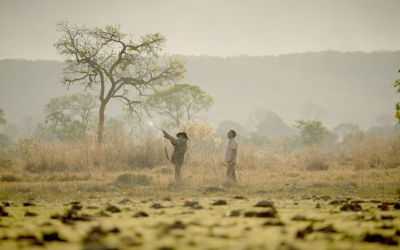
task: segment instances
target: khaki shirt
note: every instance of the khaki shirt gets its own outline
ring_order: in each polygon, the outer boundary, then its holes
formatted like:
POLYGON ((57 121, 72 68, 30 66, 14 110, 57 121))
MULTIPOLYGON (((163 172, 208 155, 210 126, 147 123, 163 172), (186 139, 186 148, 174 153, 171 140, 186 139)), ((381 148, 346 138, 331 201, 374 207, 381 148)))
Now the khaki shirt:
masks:
POLYGON ((236 163, 237 159, 237 154, 238 144, 235 138, 231 139, 230 139, 227 145, 227 147, 225 157, 225 161, 227 162, 231 162, 236 163))
POLYGON ((188 147, 187 142, 187 140, 183 138, 176 138, 168 134, 166 134, 165 137, 166 138, 170 141, 174 148, 174 151, 171 158, 171 162, 176 165, 182 165, 184 161, 184 156, 186 152, 188 147))

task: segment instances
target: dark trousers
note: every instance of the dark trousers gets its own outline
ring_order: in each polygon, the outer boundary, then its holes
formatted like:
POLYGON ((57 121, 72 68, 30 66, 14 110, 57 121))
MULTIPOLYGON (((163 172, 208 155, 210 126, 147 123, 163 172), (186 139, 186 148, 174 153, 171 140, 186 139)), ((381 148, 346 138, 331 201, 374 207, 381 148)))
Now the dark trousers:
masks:
POLYGON ((182 164, 175 164, 175 181, 180 181, 181 179, 181 172, 182 164))
POLYGON ((226 171, 227 176, 230 181, 236 182, 236 176, 235 167, 236 163, 232 162, 228 162, 227 173, 226 171))

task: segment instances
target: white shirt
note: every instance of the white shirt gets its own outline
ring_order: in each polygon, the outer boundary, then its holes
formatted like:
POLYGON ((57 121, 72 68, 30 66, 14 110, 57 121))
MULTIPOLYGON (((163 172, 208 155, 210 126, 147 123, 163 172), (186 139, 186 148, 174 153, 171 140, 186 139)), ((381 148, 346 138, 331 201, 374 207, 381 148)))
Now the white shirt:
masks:
POLYGON ((225 157, 225 161, 228 162, 232 161, 232 162, 236 163, 237 159, 237 154, 238 144, 235 138, 231 138, 233 139, 230 139, 227 145, 227 148, 225 157))

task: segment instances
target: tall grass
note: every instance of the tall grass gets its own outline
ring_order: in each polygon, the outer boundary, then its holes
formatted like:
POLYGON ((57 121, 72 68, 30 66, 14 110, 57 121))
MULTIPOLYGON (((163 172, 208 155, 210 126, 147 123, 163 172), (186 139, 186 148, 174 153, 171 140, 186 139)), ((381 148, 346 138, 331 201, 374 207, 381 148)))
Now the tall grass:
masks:
MULTIPOLYGON (((279 190, 283 188, 297 190, 307 187, 320 188, 346 188, 355 189, 370 186, 380 188, 389 187, 393 190, 400 188, 400 134, 394 134, 390 137, 379 137, 359 134, 346 137, 345 141, 326 147, 301 147, 288 150, 283 142, 272 150, 256 146, 247 140, 239 139, 239 151, 237 169, 240 185, 257 190, 279 190)), ((11 185, 15 182, 63 182, 70 181, 90 184, 97 183, 115 183, 136 173, 144 179, 148 176, 151 183, 146 181, 146 185, 168 186, 173 180, 172 167, 165 155, 165 146, 170 155, 173 149, 157 132, 144 129, 134 135, 127 133, 119 124, 113 124, 106 131, 105 141, 101 153, 96 149, 94 137, 76 143, 56 142, 48 142, 33 138, 18 141, 15 145, 0 152, 0 181, 7 182, 11 185)), ((190 139, 189 148, 183 168, 184 182, 190 186, 200 186, 221 185, 225 179, 226 164, 223 162, 226 139, 216 135, 213 126, 203 122, 191 122, 180 128, 188 132, 190 139)))

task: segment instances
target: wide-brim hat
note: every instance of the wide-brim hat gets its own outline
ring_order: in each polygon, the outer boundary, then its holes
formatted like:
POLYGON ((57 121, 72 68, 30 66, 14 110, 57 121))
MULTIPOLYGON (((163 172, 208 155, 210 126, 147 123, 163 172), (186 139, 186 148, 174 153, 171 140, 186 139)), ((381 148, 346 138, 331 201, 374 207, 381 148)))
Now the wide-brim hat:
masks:
POLYGON ((188 140, 189 139, 186 132, 179 132, 179 134, 178 132, 176 136, 178 137, 182 135, 182 136, 188 140))

